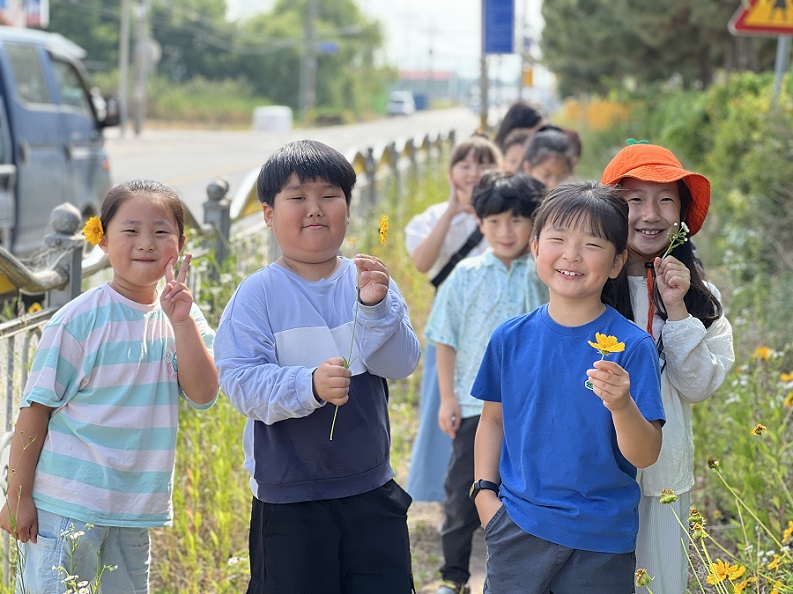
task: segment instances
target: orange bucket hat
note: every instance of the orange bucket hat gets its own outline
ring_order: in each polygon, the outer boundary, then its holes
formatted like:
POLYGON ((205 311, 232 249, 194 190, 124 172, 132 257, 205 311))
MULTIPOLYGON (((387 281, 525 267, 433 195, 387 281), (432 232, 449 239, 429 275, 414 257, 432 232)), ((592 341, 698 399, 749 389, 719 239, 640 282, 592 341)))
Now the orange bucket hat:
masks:
POLYGON ((601 178, 601 184, 618 185, 623 178, 629 177, 644 181, 658 183, 666 183, 683 180, 692 195, 692 203, 683 219, 689 228, 689 235, 694 235, 700 230, 708 212, 710 201, 710 182, 703 175, 685 170, 671 151, 660 146, 643 143, 635 143, 623 148, 606 167, 601 178))

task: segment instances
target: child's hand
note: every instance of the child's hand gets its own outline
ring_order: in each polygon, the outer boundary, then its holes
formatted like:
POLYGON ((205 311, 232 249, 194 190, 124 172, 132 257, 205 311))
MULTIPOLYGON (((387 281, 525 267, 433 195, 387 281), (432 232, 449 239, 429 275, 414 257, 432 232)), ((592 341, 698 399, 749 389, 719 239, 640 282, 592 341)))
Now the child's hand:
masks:
POLYGON ((459 404, 457 400, 442 400, 439 409, 438 418, 439 428, 453 439, 456 437, 456 433, 459 429, 461 424, 461 416, 459 404))
POLYGON ((389 274, 387 269, 382 261, 375 257, 364 254, 357 254, 353 259, 358 271, 359 298, 362 304, 369 306, 378 304, 386 297, 389 287, 389 274))
POLYGON ((451 176, 449 176, 450 192, 447 209, 452 217, 461 212, 466 212, 470 214, 476 214, 471 203, 471 197, 470 193, 460 188, 452 181, 451 176))
POLYGON ((0 511, 0 528, 22 543, 31 542, 35 544, 37 541, 38 527, 37 520, 37 512, 32 497, 20 497, 13 524, 16 529, 12 526, 12 513, 9 507, 9 502, 14 502, 17 500, 9 493, 9 499, 0 511))
POLYGON ((345 404, 348 400, 350 381, 352 373, 350 369, 344 367, 342 358, 337 357, 326 360, 313 372, 312 384, 315 397, 319 400, 328 402, 338 406, 345 404))
MULTIPOLYGON (((663 259, 657 257, 654 262, 656 277, 656 284, 663 302, 667 309, 667 314, 671 315, 670 308, 684 307, 684 298, 690 288, 691 280, 690 270, 680 261, 672 256, 668 256, 663 259)), ((687 317, 687 309, 683 316, 687 317)))
POLYGON ((595 369, 588 369, 587 374, 592 384, 594 392, 611 412, 617 412, 626 406, 630 400, 630 376, 618 363, 604 360, 594 362, 595 369))
POLYGON ((183 261, 177 277, 174 280, 173 271, 174 259, 169 260, 165 272, 166 285, 162 292, 160 299, 162 309, 171 322, 179 322, 184 321, 190 317, 190 312, 193 301, 193 298, 185 282, 190 263, 192 258, 192 254, 186 254, 183 261))

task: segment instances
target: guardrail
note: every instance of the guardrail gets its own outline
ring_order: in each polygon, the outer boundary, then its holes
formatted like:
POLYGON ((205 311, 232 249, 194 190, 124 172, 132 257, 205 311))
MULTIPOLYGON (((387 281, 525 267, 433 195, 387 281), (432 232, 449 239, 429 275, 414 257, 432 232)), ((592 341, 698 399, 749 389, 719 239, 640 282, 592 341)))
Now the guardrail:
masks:
MULTIPOLYGON (((95 275, 108 268, 107 259, 98 248, 86 254, 80 214, 72 205, 64 204, 53 210, 50 221, 51 232, 45 236, 43 253, 38 257, 38 266, 24 262, 0 247, 0 296, 44 294, 42 311, 21 311, 16 319, 0 324, 0 375, 4 389, 0 435, 0 486, 5 495, 9 469, 8 448, 19 400, 42 329, 58 309, 79 294, 95 275)), ((189 234, 197 236, 199 248, 193 251, 194 261, 189 278, 192 292, 198 301, 205 276, 211 284, 222 285, 222 275, 233 253, 237 272, 246 274, 277 258, 279 254, 273 235, 267 231, 260 216, 261 208, 255 189, 255 172, 251 172, 248 192, 238 193, 237 201, 228 197, 229 184, 220 178, 207 185, 207 200, 203 205, 203 222, 199 223, 192 212, 186 209, 186 225, 189 234)), ((354 191, 352 215, 348 235, 374 236, 363 232, 375 209, 389 202, 388 211, 406 214, 409 202, 408 189, 448 161, 448 153, 456 142, 456 132, 452 130, 445 133, 429 134, 362 150, 347 156, 359 177, 354 191)), ((10 537, 3 533, 2 546, 4 562, 0 583, 8 585, 10 581, 10 537)))

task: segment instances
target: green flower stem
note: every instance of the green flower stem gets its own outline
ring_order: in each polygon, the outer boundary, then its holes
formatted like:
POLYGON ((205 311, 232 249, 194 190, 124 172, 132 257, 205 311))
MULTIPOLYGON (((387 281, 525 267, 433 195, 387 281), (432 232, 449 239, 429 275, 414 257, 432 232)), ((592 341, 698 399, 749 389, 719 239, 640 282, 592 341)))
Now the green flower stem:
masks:
MULTIPOLYGON (((356 298, 354 316, 349 356, 344 361, 344 367, 349 369, 353 361, 352 357, 354 350, 354 339, 357 323, 357 319, 360 300, 360 288, 356 285, 356 298)), ((333 441, 333 435, 339 407, 339 405, 336 405, 331 426, 329 440, 333 441)))

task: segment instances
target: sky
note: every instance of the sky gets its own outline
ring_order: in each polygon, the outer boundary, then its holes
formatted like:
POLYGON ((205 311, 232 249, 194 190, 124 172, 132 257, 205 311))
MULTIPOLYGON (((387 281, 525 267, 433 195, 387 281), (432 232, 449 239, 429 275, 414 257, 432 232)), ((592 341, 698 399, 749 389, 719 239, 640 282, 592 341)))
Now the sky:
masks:
MULTIPOLYGON (((465 77, 474 78, 478 76, 481 44, 481 0, 356 0, 364 13, 383 24, 386 39, 385 50, 385 61, 403 70, 452 70, 465 77)), ((542 27, 540 12, 541 0, 514 0, 516 16, 516 39, 520 39, 521 33, 537 39, 542 27)), ((509 79, 519 76, 521 63, 519 55, 490 56, 489 62, 491 74, 499 78, 509 79)), ((273 0, 227 0, 229 18, 234 19, 269 10, 273 4, 273 0)))

